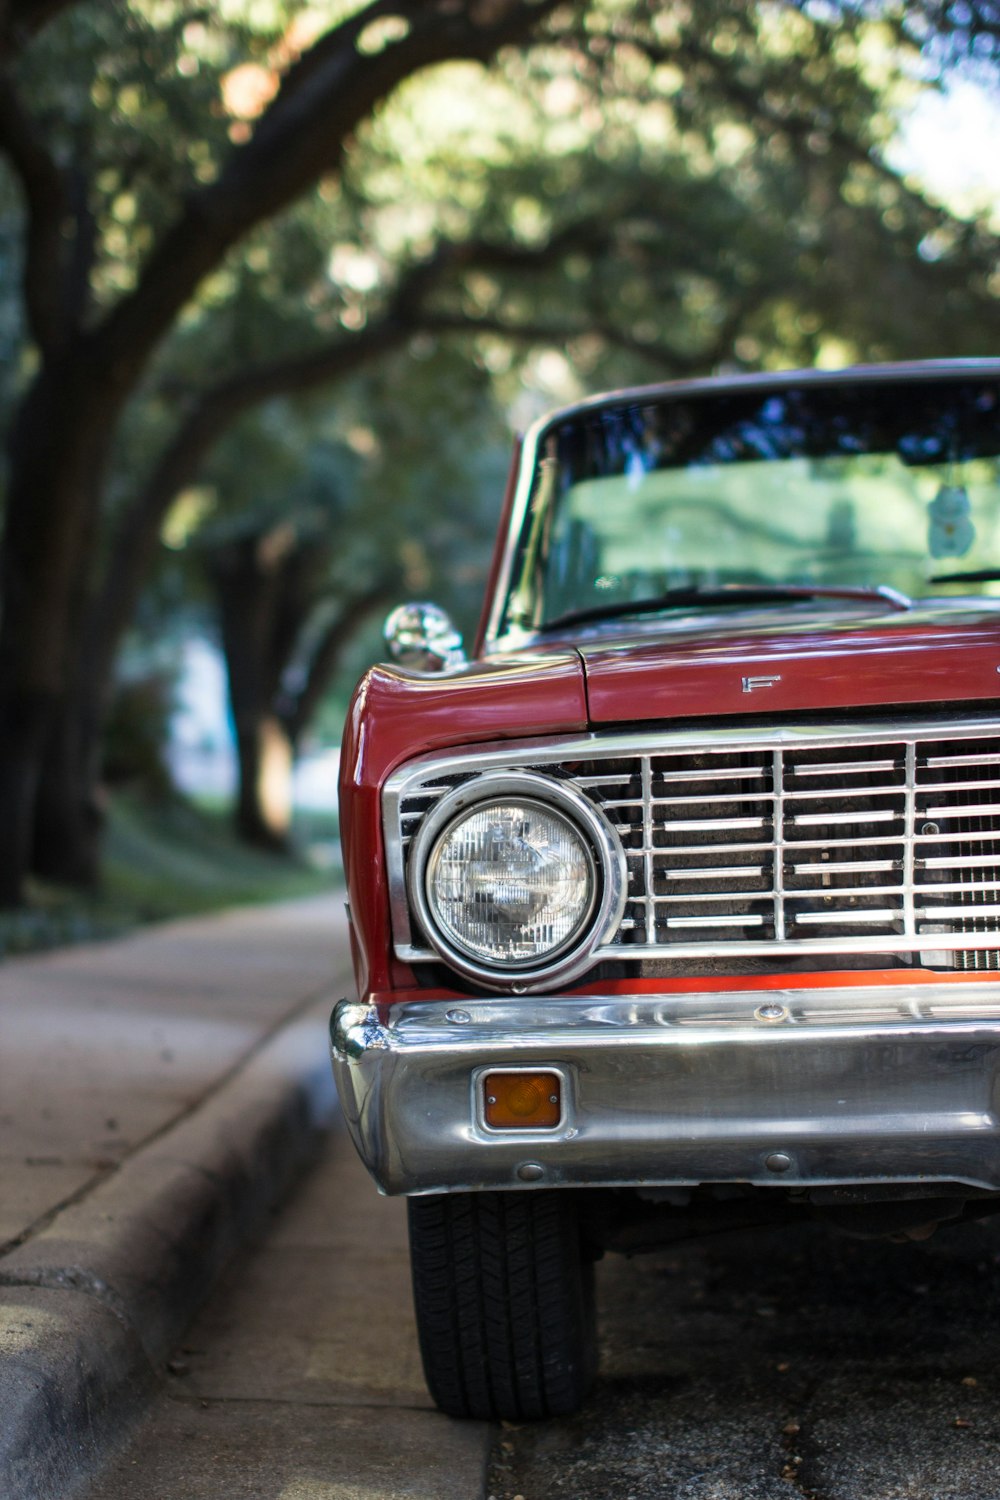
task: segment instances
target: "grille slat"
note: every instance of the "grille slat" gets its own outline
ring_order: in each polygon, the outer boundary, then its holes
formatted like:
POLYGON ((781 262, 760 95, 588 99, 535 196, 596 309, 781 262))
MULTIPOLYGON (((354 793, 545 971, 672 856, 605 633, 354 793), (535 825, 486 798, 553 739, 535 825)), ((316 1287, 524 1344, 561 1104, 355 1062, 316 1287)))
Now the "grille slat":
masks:
POLYGON ((950 767, 967 767, 971 765, 983 765, 992 764, 1000 766, 1000 751, 973 754, 968 756, 944 755, 927 755, 922 763, 929 769, 934 769, 950 767))
MULTIPOLYGON (((901 889, 899 885, 852 885, 836 887, 832 885, 813 887, 798 886, 788 892, 797 900, 814 897, 827 901, 843 900, 847 899, 856 900, 861 893, 866 897, 900 893, 901 889)), ((934 888, 921 887, 922 892, 934 888)), ((952 889, 952 887, 941 887, 937 889, 952 889)))
POLYGON ((769 897, 770 893, 759 890, 738 890, 724 893, 716 892, 709 893, 697 892, 681 894, 659 895, 655 898, 658 906, 663 907, 685 903, 713 903, 723 902, 730 903, 742 901, 760 901, 762 897, 769 897))
POLYGON ((655 820, 655 827, 663 831, 725 831, 737 828, 759 828, 766 825, 769 820, 762 817, 756 818, 733 818, 686 820, 679 819, 655 820))
POLYGON ((829 762, 795 767, 795 775, 805 777, 805 776, 867 774, 892 772, 899 769, 897 762, 890 759, 883 760, 873 759, 860 768, 856 762, 829 762))
POLYGON ((826 811, 821 813, 793 814, 788 821, 795 827, 828 827, 846 825, 857 823, 862 825, 902 820, 902 809, 869 809, 864 811, 839 813, 826 811))
POLYGON ((876 861, 848 861, 809 863, 795 863, 790 866, 796 876, 813 873, 827 875, 836 874, 884 871, 902 867, 902 862, 894 858, 876 861))
POLYGON ((719 927, 742 926, 762 926, 766 918, 759 914, 744 914, 736 923, 729 914, 719 914, 717 915, 691 915, 684 917, 667 917, 664 925, 669 929, 719 927))
POLYGON ((918 865, 924 870, 935 870, 945 868, 961 868, 982 867, 985 861, 983 854, 973 855, 952 855, 946 856, 922 858, 918 860, 918 865))
POLYGON ((918 920, 928 920, 937 922, 943 919, 954 918, 965 918, 972 916, 978 918, 986 916, 1000 917, 1000 904, 984 904, 929 907, 917 911, 918 920))
POLYGON ((946 804, 918 808, 918 815, 926 818, 947 817, 953 818, 960 817, 972 817, 995 816, 1000 814, 1000 803, 976 804, 946 804))
MULTIPOLYGON (((902 912, 888 908, 841 912, 837 914, 838 923, 851 925, 859 923, 891 923, 899 920, 902 912)), ((831 917, 826 913, 814 912, 812 913, 797 913, 794 919, 797 924, 827 924, 831 917)))

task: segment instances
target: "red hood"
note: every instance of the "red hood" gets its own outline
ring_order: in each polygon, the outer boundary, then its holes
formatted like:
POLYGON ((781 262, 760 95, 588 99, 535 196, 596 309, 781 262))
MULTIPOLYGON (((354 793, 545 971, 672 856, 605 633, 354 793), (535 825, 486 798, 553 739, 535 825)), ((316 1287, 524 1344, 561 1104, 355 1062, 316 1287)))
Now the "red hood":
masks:
POLYGON ((971 606, 965 602, 923 606, 902 614, 815 610, 790 625, 787 612, 755 611, 752 620, 743 612, 737 621, 727 612, 671 623, 615 624, 576 641, 585 665, 589 717, 592 723, 681 718, 691 716, 789 712, 998 698, 1000 689, 1000 603, 971 606))

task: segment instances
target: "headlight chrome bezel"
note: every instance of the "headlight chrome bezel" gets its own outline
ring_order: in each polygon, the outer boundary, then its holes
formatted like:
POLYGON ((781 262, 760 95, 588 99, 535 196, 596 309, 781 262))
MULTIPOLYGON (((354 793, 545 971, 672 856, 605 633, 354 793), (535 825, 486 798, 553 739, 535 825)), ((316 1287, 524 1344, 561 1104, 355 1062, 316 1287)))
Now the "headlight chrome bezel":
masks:
POLYGON ((601 811, 575 788, 557 780, 528 771, 487 771, 445 793, 424 818, 413 840, 407 870, 407 890, 411 909, 429 943, 448 967, 491 988, 521 991, 575 978, 592 965, 594 952, 621 921, 626 898, 627 860, 618 835, 601 811), (427 890, 427 880, 433 854, 454 824, 480 806, 508 799, 536 805, 565 819, 582 839, 592 869, 593 890, 587 913, 567 939, 540 962, 533 959, 493 965, 463 950, 443 932, 434 915, 427 890))

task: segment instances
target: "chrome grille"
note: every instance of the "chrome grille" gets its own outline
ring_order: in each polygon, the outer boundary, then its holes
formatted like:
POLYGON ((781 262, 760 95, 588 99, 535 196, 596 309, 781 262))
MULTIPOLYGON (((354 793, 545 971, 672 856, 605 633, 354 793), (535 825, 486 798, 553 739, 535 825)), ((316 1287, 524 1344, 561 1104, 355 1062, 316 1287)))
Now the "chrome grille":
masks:
MULTIPOLYGON (((753 732, 708 731, 700 736, 593 737, 557 748, 541 744, 474 757, 408 774, 399 792, 395 826, 403 848, 429 805, 458 779, 497 765, 518 765, 570 781, 603 810, 623 841, 629 871, 628 900, 620 928, 601 952, 639 957, 734 953, 941 950, 962 967, 997 967, 1000 944, 1000 723, 970 727, 870 727, 836 735, 809 729, 753 732)), ((397 922, 397 934, 414 958, 421 953, 397 922)))

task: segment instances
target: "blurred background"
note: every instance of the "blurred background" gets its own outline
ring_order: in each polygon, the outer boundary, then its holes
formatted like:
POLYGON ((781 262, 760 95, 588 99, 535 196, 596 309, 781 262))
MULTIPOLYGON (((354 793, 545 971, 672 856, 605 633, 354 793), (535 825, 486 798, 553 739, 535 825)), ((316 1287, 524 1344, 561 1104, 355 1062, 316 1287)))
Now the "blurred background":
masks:
POLYGON ((403 598, 434 598, 473 636, 515 433, 548 408, 611 386, 720 372, 997 353, 1000 207, 1000 7, 987 0, 910 4, 713 0, 373 0, 214 0, 8 0, 0 8, 0 407, 5 434, 0 612, 0 950, 15 951, 121 929, 136 920, 324 887, 336 873, 337 744, 354 681, 381 653, 381 620, 403 598))

